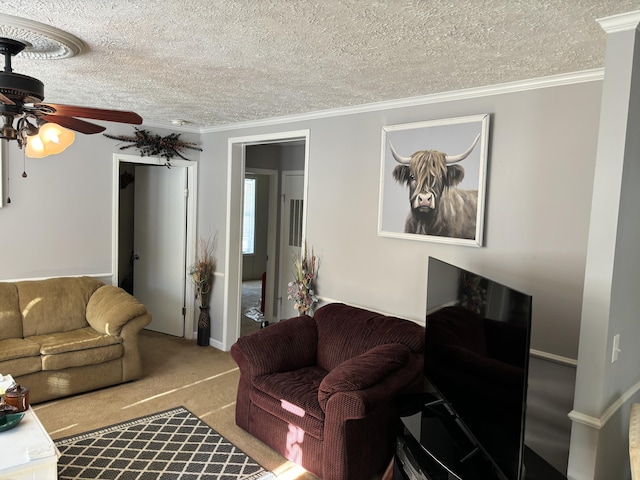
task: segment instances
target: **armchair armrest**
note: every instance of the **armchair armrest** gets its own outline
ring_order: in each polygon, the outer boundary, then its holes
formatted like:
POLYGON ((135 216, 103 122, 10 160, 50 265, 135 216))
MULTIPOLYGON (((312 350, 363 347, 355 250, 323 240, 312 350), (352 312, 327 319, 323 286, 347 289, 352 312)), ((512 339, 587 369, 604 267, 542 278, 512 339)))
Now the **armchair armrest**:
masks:
MULTIPOLYGON (((345 361, 328 373, 320 384, 318 392, 318 400, 322 409, 326 412, 327 403, 334 394, 364 390, 381 383, 391 375, 410 363, 412 355, 410 349, 402 344, 395 343, 377 346, 358 356, 345 361)), ((397 391, 388 384, 385 390, 393 395, 397 391)))
MULTIPOLYGON (((109 285, 105 285, 97 289, 88 300, 86 311, 86 317, 89 324, 93 329, 103 334, 114 335, 120 335, 123 327, 130 321, 138 317, 148 314, 147 308, 134 297, 119 287, 109 285)), ((147 321, 147 325, 150 320, 150 315, 147 321)))
POLYGON ((317 331, 314 319, 305 315, 273 324, 250 335, 242 337, 231 347, 231 355, 238 365, 241 372, 252 378, 259 375, 288 371, 316 364, 317 331))

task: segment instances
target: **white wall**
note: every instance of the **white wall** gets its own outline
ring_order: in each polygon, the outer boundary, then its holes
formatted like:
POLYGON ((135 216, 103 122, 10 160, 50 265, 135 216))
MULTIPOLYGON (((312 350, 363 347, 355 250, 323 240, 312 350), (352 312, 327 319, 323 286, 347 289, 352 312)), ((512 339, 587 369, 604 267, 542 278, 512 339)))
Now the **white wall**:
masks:
MULTIPOLYGON (((106 138, 102 134, 90 135, 77 134, 74 144, 61 154, 40 159, 24 159, 23 150, 18 149, 16 142, 11 142, 6 149, 3 178, 4 200, 0 215, 0 280, 87 274, 110 280, 112 265, 112 211, 113 153, 137 154, 136 149, 118 150, 124 143, 106 138), (20 176, 26 168, 27 178, 20 176), (7 193, 12 203, 6 204, 7 193)), ((132 126, 109 123, 105 133, 130 136, 135 132, 132 126)), ((198 161, 200 151, 187 151, 187 157, 198 161)), ((189 142, 199 137, 186 133, 180 139, 189 142)), ((148 127, 149 132, 165 135, 169 132, 148 127)))

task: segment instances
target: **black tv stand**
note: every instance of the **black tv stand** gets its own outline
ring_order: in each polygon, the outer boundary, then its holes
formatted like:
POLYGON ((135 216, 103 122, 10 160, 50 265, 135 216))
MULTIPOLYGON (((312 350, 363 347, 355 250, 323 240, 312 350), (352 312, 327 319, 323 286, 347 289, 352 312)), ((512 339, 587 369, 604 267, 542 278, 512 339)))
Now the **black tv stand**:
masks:
MULTIPOLYGON (((394 460, 393 480, 507 480, 477 443, 445 401, 424 393, 418 402, 404 403, 394 460), (423 428, 437 430, 439 434, 426 436, 421 434, 423 428), (455 463, 455 472, 448 467, 455 463), (434 438, 438 439, 437 444, 433 443, 434 438), (449 461, 455 457, 456 462, 449 461), (449 444, 456 446, 448 448, 449 444)), ((562 480, 566 478, 532 450, 525 446, 524 457, 525 475, 523 480, 562 480)))

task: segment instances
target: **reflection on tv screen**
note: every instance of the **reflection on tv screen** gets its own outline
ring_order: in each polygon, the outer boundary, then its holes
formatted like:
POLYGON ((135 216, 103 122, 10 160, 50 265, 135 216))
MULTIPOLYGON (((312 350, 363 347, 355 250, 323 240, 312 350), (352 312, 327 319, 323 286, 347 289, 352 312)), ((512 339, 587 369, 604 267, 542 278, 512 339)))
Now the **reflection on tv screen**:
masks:
MULTIPOLYGON (((424 421, 435 421, 444 425, 448 433, 446 443, 441 434, 437 439, 436 428, 422 428, 423 445, 432 445, 433 453, 454 472, 460 475, 468 470, 470 464, 478 462, 474 457, 482 457, 493 465, 496 479, 521 480, 522 469, 532 297, 484 277, 430 257, 428 266, 426 335, 425 340, 425 376, 435 390, 439 400, 425 410, 424 421)), ((467 473, 462 478, 487 478, 467 473)))

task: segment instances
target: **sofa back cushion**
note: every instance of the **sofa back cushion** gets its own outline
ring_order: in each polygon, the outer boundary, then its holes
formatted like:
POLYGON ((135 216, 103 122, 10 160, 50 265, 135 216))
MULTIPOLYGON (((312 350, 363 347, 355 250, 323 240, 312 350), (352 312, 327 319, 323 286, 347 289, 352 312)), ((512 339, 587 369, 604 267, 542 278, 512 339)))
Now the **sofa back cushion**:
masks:
POLYGON ((326 370, 330 371, 348 359, 358 356, 375 347, 386 344, 396 343, 406 345, 412 353, 422 355, 424 350, 424 328, 419 325, 408 320, 387 316, 363 309, 339 303, 332 303, 319 308, 314 315, 318 332, 317 364, 326 370))
POLYGON ((88 277, 67 277, 43 280, 15 282, 18 291, 19 303, 23 319, 23 336, 41 335, 56 332, 63 332, 83 328, 88 325, 86 318, 86 307, 89 299, 95 290, 104 285, 101 281, 88 277))
POLYGON ((22 338, 22 320, 18 300, 18 293, 15 284, 6 282, 0 283, 0 340, 12 338, 22 338))

